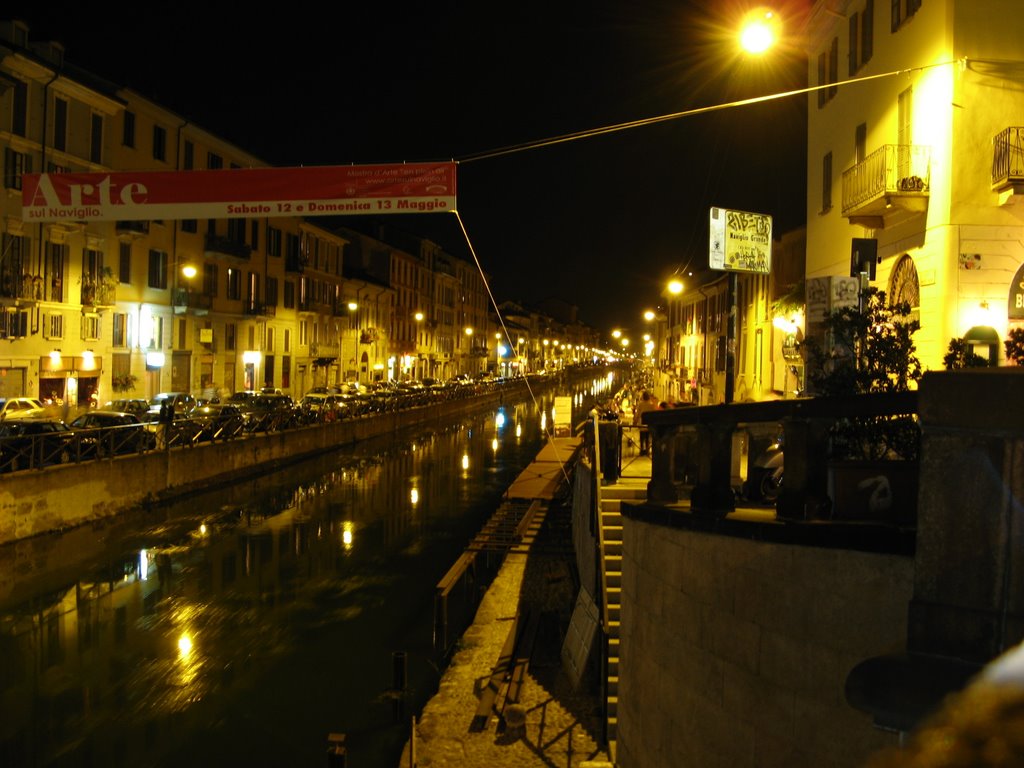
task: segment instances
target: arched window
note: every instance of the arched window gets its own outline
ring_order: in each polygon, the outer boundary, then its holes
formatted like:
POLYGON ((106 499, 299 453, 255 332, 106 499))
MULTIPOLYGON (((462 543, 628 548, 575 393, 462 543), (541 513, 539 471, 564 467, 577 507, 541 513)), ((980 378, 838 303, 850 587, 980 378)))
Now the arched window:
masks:
POLYGON ((888 293, 890 306, 902 302, 906 302, 912 310, 912 317, 919 320, 920 293, 919 282, 916 267, 911 257, 905 254, 900 259, 894 267, 891 274, 888 293))

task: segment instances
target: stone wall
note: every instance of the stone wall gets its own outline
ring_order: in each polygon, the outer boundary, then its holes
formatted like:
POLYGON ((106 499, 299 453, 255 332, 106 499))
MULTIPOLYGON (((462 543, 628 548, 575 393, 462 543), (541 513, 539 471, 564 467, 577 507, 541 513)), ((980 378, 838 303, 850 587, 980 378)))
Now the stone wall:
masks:
POLYGON ((73 528, 143 504, 181 496, 195 490, 266 473, 294 461, 407 428, 446 422, 472 410, 494 407, 520 392, 505 391, 462 400, 454 400, 399 412, 268 434, 251 435, 237 440, 107 459, 3 475, 0 479, 0 545, 51 531, 73 528))
POLYGON ((624 523, 623 586, 618 724, 618 764, 623 768, 709 766, 799 767, 859 766, 876 750, 895 743, 894 736, 873 727, 869 716, 850 708, 843 691, 849 670, 868 657, 905 648, 908 604, 913 592, 913 557, 906 554, 883 554, 764 541, 649 522, 628 513, 624 523))

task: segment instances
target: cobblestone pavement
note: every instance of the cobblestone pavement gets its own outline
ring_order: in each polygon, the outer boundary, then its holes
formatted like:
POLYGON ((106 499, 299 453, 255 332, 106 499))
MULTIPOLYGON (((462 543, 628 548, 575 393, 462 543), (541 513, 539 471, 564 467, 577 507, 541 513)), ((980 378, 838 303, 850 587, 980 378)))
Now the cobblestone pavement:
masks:
MULTIPOLYGON (((428 702, 416 726, 415 765, 424 768, 511 766, 516 767, 548 766, 562 768, 609 765, 606 754, 598 745, 602 731, 600 704, 593 675, 575 691, 567 674, 561 669, 560 650, 576 595, 576 584, 570 555, 558 553, 562 549, 538 546, 529 554, 509 554, 481 603, 473 625, 466 631, 434 697, 428 702), (483 731, 469 730, 483 689, 498 659, 517 611, 527 607, 540 613, 541 619, 519 705, 525 713, 525 723, 516 730, 510 727, 499 733, 498 717, 493 714, 483 731)), ((405 745, 400 768, 411 767, 409 744, 405 745)), ((543 530, 538 545, 546 535, 543 530)))

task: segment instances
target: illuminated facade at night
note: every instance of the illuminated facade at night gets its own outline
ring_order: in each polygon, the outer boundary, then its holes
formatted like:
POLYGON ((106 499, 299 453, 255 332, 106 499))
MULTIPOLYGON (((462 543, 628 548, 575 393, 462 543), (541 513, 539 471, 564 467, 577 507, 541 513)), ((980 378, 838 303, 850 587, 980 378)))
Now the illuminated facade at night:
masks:
POLYGON ((1024 320, 1021 303, 1024 260, 1024 169, 1021 74, 1020 40, 1024 37, 1024 8, 1009 0, 982 0, 966 3, 950 0, 818 0, 808 23, 809 84, 829 86, 810 94, 808 132, 807 277, 850 275, 852 238, 877 241, 876 273, 870 284, 886 291, 890 300, 909 301, 922 325, 915 339, 923 366, 940 370, 951 338, 968 337, 976 352, 995 364, 1003 361, 1006 331, 1024 320), (858 78, 876 78, 847 84, 858 78))

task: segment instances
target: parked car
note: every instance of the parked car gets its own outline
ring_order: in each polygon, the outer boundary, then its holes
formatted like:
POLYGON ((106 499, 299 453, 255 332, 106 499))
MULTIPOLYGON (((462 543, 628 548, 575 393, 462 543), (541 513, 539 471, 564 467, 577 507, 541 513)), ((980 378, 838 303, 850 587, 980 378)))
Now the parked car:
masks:
POLYGON ((156 436, 150 425, 144 424, 136 414, 124 412, 101 410, 93 410, 82 414, 74 419, 69 426, 78 433, 81 440, 90 440, 96 455, 101 457, 129 453, 137 453, 154 449, 157 443, 156 436))
POLYGON ((250 390, 249 390, 235 392, 227 398, 227 402, 243 407, 248 407, 259 394, 260 393, 250 390))
POLYGON ((148 415, 149 420, 158 420, 161 409, 165 402, 173 406, 175 418, 179 418, 187 416, 196 405, 195 399, 189 393, 175 392, 167 392, 163 393, 159 393, 150 400, 148 415))
POLYGON ((127 399, 116 399, 108 402, 103 406, 102 410, 107 411, 112 411, 135 414, 142 420, 146 420, 146 415, 148 414, 150 406, 149 401, 142 398, 129 398, 127 399))
POLYGON ((13 471, 50 465, 69 463, 85 451, 91 453, 90 443, 77 443, 75 432, 59 419, 42 417, 38 418, 20 418, 5 420, 0 424, 0 471, 13 471))
POLYGON ((336 420, 345 417, 348 407, 344 398, 341 394, 326 394, 310 392, 301 399, 298 405, 302 415, 303 423, 311 423, 336 420))
POLYGON ((240 406, 233 403, 211 403, 199 407, 193 410, 187 421, 191 429, 194 441, 204 441, 230 439, 243 433, 245 425, 245 416, 240 406))
POLYGON ((246 420, 246 430, 252 432, 259 431, 263 432, 280 430, 295 426, 298 422, 298 413, 291 398, 286 395, 269 394, 265 395, 261 394, 256 396, 244 411, 246 420))
POLYGON ((15 397, 11 398, 0 398, 0 420, 27 418, 33 418, 45 415, 46 411, 42 402, 36 398, 22 397, 15 397))

